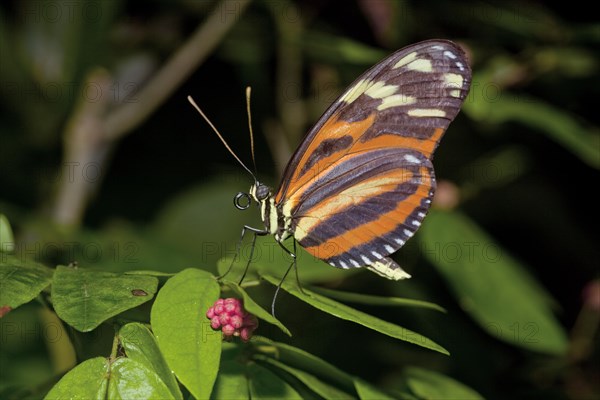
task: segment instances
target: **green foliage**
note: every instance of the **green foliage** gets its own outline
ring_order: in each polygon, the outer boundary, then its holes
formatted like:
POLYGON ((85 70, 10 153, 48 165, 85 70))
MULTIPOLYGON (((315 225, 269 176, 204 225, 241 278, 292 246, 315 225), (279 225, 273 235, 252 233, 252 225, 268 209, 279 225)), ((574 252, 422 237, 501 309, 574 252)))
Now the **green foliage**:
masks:
POLYGON ((598 275, 598 208, 586 197, 598 179, 600 139, 597 115, 600 24, 571 4, 410 2, 361 1, 345 4, 343 14, 334 2, 267 1, 118 3, 82 0, 77 2, 3 2, 0 14, 0 399, 118 398, 213 399, 302 398, 417 399, 598 398, 598 275), (252 170, 243 88, 251 84, 257 178, 277 186, 278 176, 304 133, 354 78, 387 54, 412 42, 435 37, 455 40, 467 49, 474 73, 471 91, 462 111, 441 142, 434 161, 438 185, 433 209, 414 239, 393 257, 414 277, 403 282, 387 282, 365 271, 332 269, 298 247, 298 268, 281 281, 292 261, 271 237, 259 237, 249 269, 250 237, 241 242, 240 255, 226 277, 242 225, 261 227, 258 210, 237 211, 230 205, 234 193, 248 188, 252 181, 184 100, 191 93, 238 155, 252 170), (246 310, 261 320, 257 333, 247 344, 238 338, 226 341, 211 327, 205 311, 220 297, 240 297, 246 310), (270 312, 275 286, 281 284, 274 317, 270 312))

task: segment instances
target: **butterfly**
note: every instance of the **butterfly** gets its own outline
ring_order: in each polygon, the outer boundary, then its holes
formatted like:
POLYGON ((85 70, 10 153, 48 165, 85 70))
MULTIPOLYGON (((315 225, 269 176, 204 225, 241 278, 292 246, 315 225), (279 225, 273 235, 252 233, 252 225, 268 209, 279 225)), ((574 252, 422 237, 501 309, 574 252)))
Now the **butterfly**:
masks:
POLYGON ((283 242, 291 237, 309 253, 337 268, 366 268, 388 279, 397 280, 411 277, 390 256, 404 245, 418 230, 430 207, 436 186, 432 158, 442 136, 457 114, 468 93, 471 81, 471 71, 465 52, 457 45, 447 40, 426 40, 398 50, 359 76, 327 110, 305 137, 286 166, 279 188, 275 191, 255 179, 248 193, 238 193, 234 201, 237 208, 246 209, 253 200, 259 207, 264 229, 245 226, 242 235, 251 230, 255 236, 270 234, 295 260, 295 253, 284 247, 283 242))

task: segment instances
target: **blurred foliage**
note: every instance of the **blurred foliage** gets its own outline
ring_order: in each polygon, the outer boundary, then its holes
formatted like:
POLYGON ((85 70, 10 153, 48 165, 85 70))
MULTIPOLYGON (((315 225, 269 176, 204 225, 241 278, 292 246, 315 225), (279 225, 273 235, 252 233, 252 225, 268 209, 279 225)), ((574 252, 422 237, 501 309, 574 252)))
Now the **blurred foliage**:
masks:
MULTIPOLYGON (((145 336, 143 327, 124 322, 148 322, 156 286, 169 290, 170 276, 191 266, 216 273, 219 259, 232 256, 242 225, 261 226, 257 211, 238 212, 230 203, 234 193, 247 190, 252 181, 185 100, 191 94, 246 164, 251 164, 243 87, 251 85, 257 168, 261 179, 275 186, 285 163, 307 129, 357 75, 397 48, 431 37, 455 40, 468 50, 474 72, 472 88, 461 113, 445 135, 434 161, 439 184, 435 205, 440 209, 425 219, 422 231, 394 256, 414 278, 400 283, 388 282, 367 272, 335 270, 301 253, 298 276, 309 292, 317 284, 342 294, 331 296, 315 287, 315 297, 355 303, 354 313, 405 326, 450 352, 450 357, 395 340, 316 310, 282 290, 277 301, 277 317, 294 336, 288 337, 274 321, 258 328, 266 343, 253 352, 255 364, 245 368, 236 362, 240 349, 224 344, 215 392, 233 396, 240 370, 253 377, 253 394, 278 391, 295 398, 307 385, 326 398, 331 386, 372 398, 384 396, 367 382, 403 398, 439 398, 449 392, 472 398, 584 399, 600 397, 598 333, 599 309, 597 207, 588 199, 600 167, 600 135, 596 108, 600 94, 599 61, 600 26, 594 13, 564 2, 552 6, 538 2, 470 2, 358 0, 353 2, 255 0, 243 13, 241 1, 228 0, 221 9, 216 1, 4 1, 0 6, 0 312, 0 398, 41 398, 75 362, 82 363, 63 378, 82 387, 109 384, 102 378, 115 330, 109 323, 83 334, 63 325, 49 309, 75 310, 69 324, 92 329, 95 315, 99 323, 123 310, 77 311, 77 299, 64 294, 86 274, 132 279, 147 292, 142 304, 118 316, 121 339, 133 331, 145 336), (142 123, 113 141, 77 133, 93 131, 126 105, 142 105, 147 84, 211 15, 236 22, 205 61, 179 84, 142 123), (381 297, 410 299, 441 305, 448 313, 435 313, 422 307, 381 307, 381 297), (55 267, 78 262, 78 272, 57 268, 51 294, 46 287, 55 267), (69 340, 53 340, 56 326, 69 340), (314 377, 334 380, 323 387, 314 377)), ((129 357, 116 366, 110 393, 135 393, 116 372, 133 370, 146 380, 154 379, 149 366, 165 365, 155 352, 137 358, 135 349, 125 348, 129 357)), ((279 277, 289 264, 271 238, 258 238, 255 268, 279 277)), ((243 297, 244 290, 267 309, 275 289, 263 281, 255 287, 229 288, 243 297)), ((181 397, 167 377, 152 390, 181 397)), ((176 332, 160 322, 151 325, 176 336, 195 329, 193 325, 176 332)), ((295 278, 288 276, 289 293, 294 294, 295 278)), ((247 257, 250 243, 245 241, 240 252, 247 257)), ((111 287, 95 287, 102 294, 111 287)))

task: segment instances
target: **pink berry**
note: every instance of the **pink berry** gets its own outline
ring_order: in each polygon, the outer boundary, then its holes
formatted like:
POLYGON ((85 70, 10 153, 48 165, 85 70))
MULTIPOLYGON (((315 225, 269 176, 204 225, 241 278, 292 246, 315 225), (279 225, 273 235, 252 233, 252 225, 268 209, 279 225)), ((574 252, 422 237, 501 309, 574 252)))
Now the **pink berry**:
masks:
POLYGON ((229 324, 230 320, 230 316, 226 314, 223 314, 219 315, 219 319, 222 326, 229 324))
POLYGON ((238 329, 242 327, 243 325, 243 319, 238 315, 234 315, 230 317, 230 324, 236 329, 238 329))
POLYGON ((240 335, 241 339, 245 342, 249 341, 252 335, 252 331, 247 328, 242 328, 240 331, 240 335))
POLYGON ((218 315, 219 315, 223 314, 224 310, 224 306, 221 302, 220 304, 215 304, 214 309, 214 313, 218 315))
POLYGON ((211 320, 211 327, 214 329, 218 329, 221 325, 219 318, 220 317, 213 317, 211 320))
POLYGON ((210 307, 207 312, 206 314, 207 318, 211 319, 215 316, 214 307, 210 307))
POLYGON ((225 336, 231 336, 235 333, 235 329, 232 325, 228 324, 222 327, 222 331, 225 336))

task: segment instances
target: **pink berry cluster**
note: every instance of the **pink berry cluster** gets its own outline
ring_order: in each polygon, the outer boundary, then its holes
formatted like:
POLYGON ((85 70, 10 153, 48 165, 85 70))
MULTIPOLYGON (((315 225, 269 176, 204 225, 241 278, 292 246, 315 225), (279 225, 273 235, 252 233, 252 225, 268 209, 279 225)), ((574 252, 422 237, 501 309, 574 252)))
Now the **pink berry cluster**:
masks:
POLYGON ((221 329, 226 340, 234 336, 238 336, 246 343, 251 337, 253 332, 258 326, 258 319, 244 310, 242 303, 238 298, 220 298, 215 302, 213 306, 208 309, 206 315, 211 321, 211 327, 214 329, 221 329))

